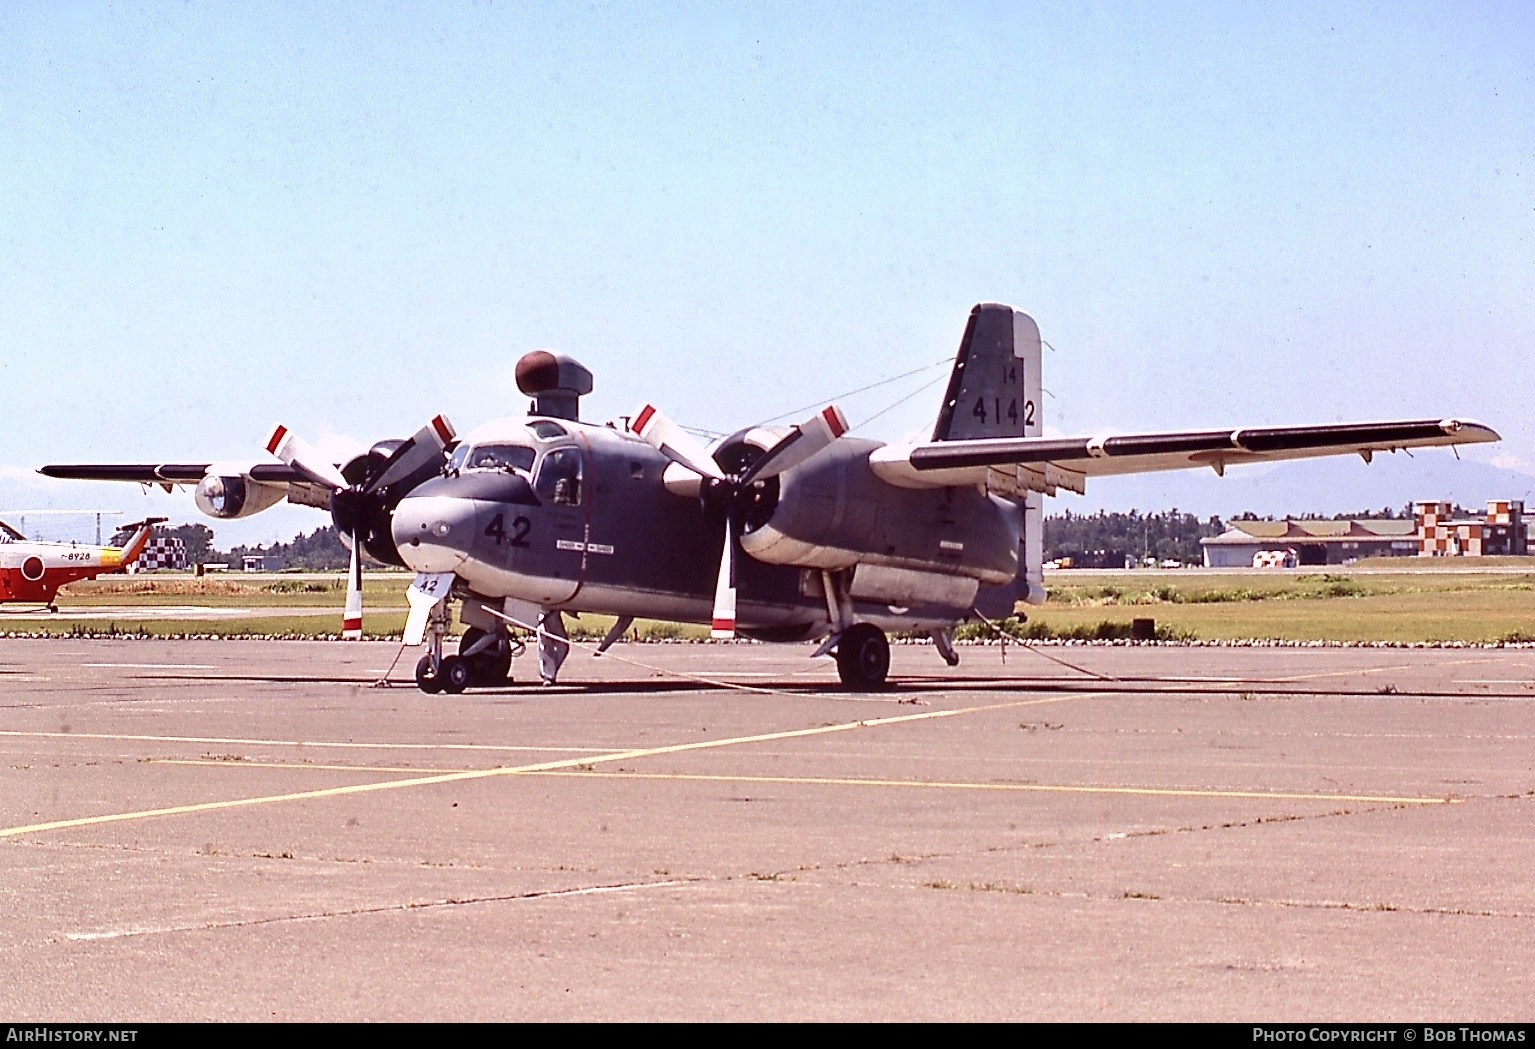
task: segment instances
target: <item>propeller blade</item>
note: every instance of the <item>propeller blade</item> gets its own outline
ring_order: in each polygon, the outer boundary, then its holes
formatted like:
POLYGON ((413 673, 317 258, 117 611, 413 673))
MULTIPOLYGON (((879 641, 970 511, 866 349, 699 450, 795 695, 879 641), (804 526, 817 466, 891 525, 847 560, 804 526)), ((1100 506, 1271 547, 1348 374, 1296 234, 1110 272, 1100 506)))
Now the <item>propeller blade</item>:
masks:
POLYGON ((631 417, 630 427, 633 432, 674 462, 679 463, 706 477, 718 480, 724 478, 724 474, 700 442, 664 415, 652 405, 647 403, 639 406, 631 417))
POLYGON ((831 404, 796 426, 752 465, 740 479, 739 484, 744 487, 759 479, 768 479, 807 461, 843 435, 849 428, 846 418, 839 406, 831 404))
POLYGON ((735 637, 736 617, 736 600, 737 596, 734 560, 734 549, 736 545, 736 531, 733 517, 727 517, 724 542, 712 616, 711 637, 718 639, 728 639, 735 637))
POLYGON ((368 487, 369 491, 385 487, 407 477, 421 468, 441 459, 444 450, 456 437, 456 432, 446 416, 438 415, 395 450, 379 475, 368 487))
POLYGON ((347 592, 342 633, 342 640, 362 640, 362 591, 361 564, 359 550, 361 543, 354 538, 352 543, 347 592))
POLYGON ((348 483, 337 468, 319 455, 311 445, 279 423, 274 426, 265 443, 266 449, 281 461, 307 475, 316 482, 338 490, 348 488, 348 483))

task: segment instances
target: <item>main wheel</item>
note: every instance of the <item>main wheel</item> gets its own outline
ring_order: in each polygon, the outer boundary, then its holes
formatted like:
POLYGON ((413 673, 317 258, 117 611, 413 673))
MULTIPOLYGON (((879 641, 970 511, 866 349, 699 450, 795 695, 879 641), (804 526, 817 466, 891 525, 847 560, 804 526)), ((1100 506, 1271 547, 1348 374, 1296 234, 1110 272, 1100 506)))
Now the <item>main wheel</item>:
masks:
MULTIPOLYGON (((505 631, 501 630, 495 643, 481 651, 462 657, 470 666, 470 683, 475 686, 492 687, 505 683, 510 677, 513 652, 505 631)), ((486 636, 486 631, 473 627, 467 627, 459 643, 459 653, 467 651, 486 636)))
POLYGON ((889 643, 883 631, 871 624, 861 623, 848 628, 837 644, 836 658, 840 680, 846 688, 861 691, 876 691, 885 687, 890 661, 889 643))
POLYGON ((441 692, 443 688, 443 681, 432 665, 432 659, 431 655, 425 655, 418 661, 415 671, 415 678, 419 688, 425 693, 434 694, 441 692))
POLYGON ((442 659, 439 674, 442 681, 443 690, 449 694, 461 694, 470 683, 471 675, 471 668, 468 661, 455 656, 442 659))

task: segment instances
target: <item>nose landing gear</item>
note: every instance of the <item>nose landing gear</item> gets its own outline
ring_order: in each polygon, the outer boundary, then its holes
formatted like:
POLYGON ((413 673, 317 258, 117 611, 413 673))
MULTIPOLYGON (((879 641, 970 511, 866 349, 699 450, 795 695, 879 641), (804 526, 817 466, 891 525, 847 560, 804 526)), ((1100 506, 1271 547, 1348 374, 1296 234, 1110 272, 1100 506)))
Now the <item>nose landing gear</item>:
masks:
POLYGON ((511 639, 504 627, 489 631, 469 626, 461 637, 457 655, 441 656, 441 636, 434 634, 432 638, 432 650, 418 661, 415 672, 416 683, 422 691, 431 694, 441 693, 459 694, 469 687, 494 687, 510 681, 513 657, 521 652, 522 646, 511 639))

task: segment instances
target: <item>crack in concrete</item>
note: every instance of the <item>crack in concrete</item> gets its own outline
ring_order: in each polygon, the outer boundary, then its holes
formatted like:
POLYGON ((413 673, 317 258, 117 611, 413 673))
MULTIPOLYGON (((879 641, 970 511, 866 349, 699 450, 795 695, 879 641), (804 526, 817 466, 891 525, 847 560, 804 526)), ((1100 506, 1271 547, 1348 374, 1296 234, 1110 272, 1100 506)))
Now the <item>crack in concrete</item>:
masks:
MULTIPOLYGON (((52 842, 13 840, 0 842, 0 847, 27 847, 48 850, 90 850, 131 853, 174 858, 261 859, 330 864, 376 864, 412 868, 471 870, 477 871, 493 869, 487 864, 439 860, 386 857, 295 854, 283 851, 225 851, 205 845, 195 849, 171 849, 118 843, 52 842)), ((527 868, 514 866, 500 869, 521 872, 547 870, 543 867, 527 868)), ((567 870, 571 868, 553 868, 557 870, 567 870)))
POLYGON ((521 902, 685 886, 704 880, 685 878, 654 882, 634 882, 472 897, 452 897, 284 915, 168 926, 85 932, 67 933, 65 939, 74 942, 86 942, 161 934, 247 928, 400 912, 407 912, 505 902, 521 902))
POLYGON ((1073 899, 1094 902, 1114 902, 1128 900, 1164 903, 1344 911, 1360 913, 1398 913, 1422 916, 1478 917, 1535 920, 1535 912, 1494 910, 1489 908, 1411 905, 1380 901, 1364 903, 1342 900, 1320 900, 1274 899, 1225 896, 1214 897, 1172 896, 1137 890, 1125 890, 1118 893, 1086 892, 1036 888, 1030 885, 995 882, 971 882, 967 884, 946 880, 936 880, 920 884, 919 888, 936 890, 996 893, 1059 899, 1073 899))

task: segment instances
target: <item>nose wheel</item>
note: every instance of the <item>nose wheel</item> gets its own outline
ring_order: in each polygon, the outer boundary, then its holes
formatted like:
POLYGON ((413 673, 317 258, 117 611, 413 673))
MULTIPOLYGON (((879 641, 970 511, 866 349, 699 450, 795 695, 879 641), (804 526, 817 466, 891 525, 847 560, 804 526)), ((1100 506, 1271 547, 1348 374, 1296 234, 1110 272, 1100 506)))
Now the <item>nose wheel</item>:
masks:
POLYGON ((434 665, 433 655, 428 654, 421 657, 415 668, 415 681, 422 692, 429 694, 436 694, 443 691, 444 683, 439 673, 439 667, 434 665))
POLYGON ((871 624, 859 623, 847 629, 838 642, 835 656, 840 679, 844 687, 856 691, 878 691, 885 688, 890 664, 890 652, 888 639, 883 631, 871 624))

